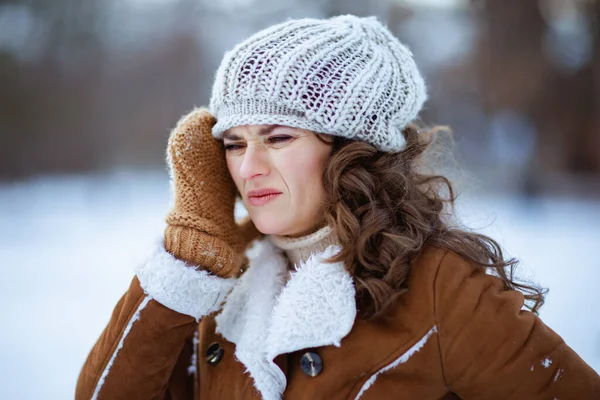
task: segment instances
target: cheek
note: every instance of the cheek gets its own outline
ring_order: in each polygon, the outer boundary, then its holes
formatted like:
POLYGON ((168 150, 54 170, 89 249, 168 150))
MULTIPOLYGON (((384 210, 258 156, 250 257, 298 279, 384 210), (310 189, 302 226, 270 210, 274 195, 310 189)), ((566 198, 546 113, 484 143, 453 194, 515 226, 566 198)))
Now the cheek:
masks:
POLYGON ((320 198, 323 191, 322 177, 327 156, 318 153, 313 149, 307 149, 304 151, 298 151, 282 152, 277 162, 277 169, 289 188, 293 198, 303 202, 307 198, 311 198, 313 203, 317 194, 320 198))
POLYGON ((227 157, 226 159, 229 172, 239 192, 240 191, 241 192, 243 188, 241 187, 242 183, 242 179, 241 179, 239 174, 240 166, 240 162, 237 160, 233 158, 227 157))

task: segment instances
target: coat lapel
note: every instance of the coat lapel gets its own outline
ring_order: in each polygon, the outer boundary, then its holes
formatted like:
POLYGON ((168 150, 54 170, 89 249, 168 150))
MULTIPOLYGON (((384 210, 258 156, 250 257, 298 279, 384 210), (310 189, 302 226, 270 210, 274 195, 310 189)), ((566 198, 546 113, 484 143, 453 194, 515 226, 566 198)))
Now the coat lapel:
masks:
POLYGON ((322 262, 337 253, 340 249, 331 245, 323 253, 314 255, 305 263, 299 266, 290 279, 278 298, 274 309, 268 337, 268 356, 273 358, 280 354, 289 353, 306 348, 331 345, 340 346, 340 342, 350 331, 354 323, 356 314, 355 291, 351 276, 346 271, 342 262, 332 264, 322 262))
POLYGON ((246 367, 264 399, 280 399, 287 384, 285 375, 273 361, 277 355, 307 348, 331 345, 340 346, 340 342, 351 330, 356 316, 355 291, 351 276, 346 272, 343 263, 330 264, 322 261, 339 252, 338 246, 330 246, 322 253, 313 255, 293 272, 288 282, 284 284, 287 271, 287 261, 284 255, 267 240, 263 239, 255 244, 247 254, 251 264, 227 298, 221 313, 216 317, 217 332, 236 345, 235 355, 246 367))

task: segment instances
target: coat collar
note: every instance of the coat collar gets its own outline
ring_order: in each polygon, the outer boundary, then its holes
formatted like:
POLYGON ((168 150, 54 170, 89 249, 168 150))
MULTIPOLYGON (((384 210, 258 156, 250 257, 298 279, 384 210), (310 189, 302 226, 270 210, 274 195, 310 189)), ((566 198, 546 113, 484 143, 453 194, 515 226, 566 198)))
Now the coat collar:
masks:
POLYGON ((216 318, 217 330, 225 339, 236 344, 235 356, 245 365, 262 397, 266 399, 280 399, 287 385, 286 377, 273 360, 277 355, 307 348, 331 345, 340 346, 340 342, 352 329, 356 315, 355 291, 352 278, 341 262, 331 264, 322 261, 340 252, 338 246, 329 246, 324 252, 312 255, 306 262, 299 265, 286 283, 287 261, 281 251, 264 238, 254 244, 247 254, 251 264, 227 298, 221 313, 216 318))

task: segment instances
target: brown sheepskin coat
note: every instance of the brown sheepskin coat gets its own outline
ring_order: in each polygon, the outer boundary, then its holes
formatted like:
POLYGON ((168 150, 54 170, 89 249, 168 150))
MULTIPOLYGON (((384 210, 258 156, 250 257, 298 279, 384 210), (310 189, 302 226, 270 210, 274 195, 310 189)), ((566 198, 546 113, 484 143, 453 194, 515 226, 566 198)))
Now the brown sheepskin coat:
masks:
POLYGON ((224 279, 187 267, 158 246, 155 254, 138 269, 129 289, 118 303, 106 328, 91 351, 81 371, 76 391, 77 399, 292 399, 561 399, 600 399, 600 376, 533 313, 522 309, 524 295, 515 291, 506 291, 498 278, 483 273, 455 254, 436 248, 426 249, 414 264, 407 293, 403 295, 387 318, 370 322, 357 318, 353 281, 342 265, 322 263, 335 249, 313 256, 287 279, 286 262, 279 250, 263 239, 248 252, 250 267, 239 279, 224 279))

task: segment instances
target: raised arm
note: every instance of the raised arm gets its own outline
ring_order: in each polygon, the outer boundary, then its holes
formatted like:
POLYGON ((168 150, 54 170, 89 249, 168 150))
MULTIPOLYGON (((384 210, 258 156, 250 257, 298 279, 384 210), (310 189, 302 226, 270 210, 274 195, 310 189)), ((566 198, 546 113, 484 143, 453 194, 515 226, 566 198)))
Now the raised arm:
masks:
POLYGON ((164 398, 179 399, 192 397, 193 376, 189 376, 182 359, 190 354, 190 339, 202 317, 217 310, 233 286, 245 263, 244 250, 249 241, 258 233, 250 221, 239 227, 234 219, 235 187, 228 173, 221 145, 210 135, 215 119, 205 110, 198 109, 183 118, 170 135, 167 156, 171 177, 174 200, 173 208, 167 217, 167 226, 164 237, 153 255, 139 268, 128 290, 118 303, 107 326, 91 351, 80 373, 76 391, 76 399, 105 399, 164 398))

